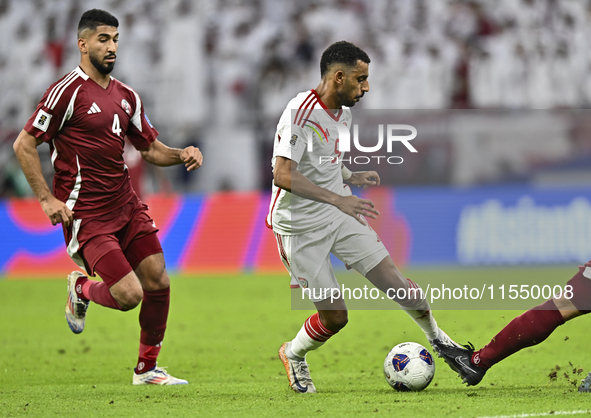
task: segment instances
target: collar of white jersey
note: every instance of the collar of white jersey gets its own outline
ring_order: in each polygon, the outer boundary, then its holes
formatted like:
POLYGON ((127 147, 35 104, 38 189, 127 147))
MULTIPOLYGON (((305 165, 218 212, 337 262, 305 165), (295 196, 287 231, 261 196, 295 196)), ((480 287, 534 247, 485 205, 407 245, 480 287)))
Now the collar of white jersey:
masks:
POLYGON ((330 117, 336 121, 340 121, 339 120, 343 112, 342 107, 341 107, 335 115, 330 108, 329 110, 326 105, 323 103, 315 89, 311 89, 311 91, 315 96, 317 100, 317 101, 330 117))

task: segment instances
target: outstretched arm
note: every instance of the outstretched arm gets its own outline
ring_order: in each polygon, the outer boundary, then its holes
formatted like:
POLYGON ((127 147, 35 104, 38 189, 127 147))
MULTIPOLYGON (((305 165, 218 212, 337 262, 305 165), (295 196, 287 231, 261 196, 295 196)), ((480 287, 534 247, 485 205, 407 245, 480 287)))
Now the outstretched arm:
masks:
POLYGON ((363 220, 356 215, 360 214, 375 219, 379 212, 375 209, 372 201, 359 198, 355 196, 342 196, 320 187, 313 183, 297 170, 297 163, 284 157, 276 157, 274 173, 274 184, 278 187, 304 198, 333 205, 343 212, 353 217, 361 223, 364 224, 363 220))
POLYGON ((39 201, 43 210, 53 224, 63 223, 65 226, 69 226, 73 219, 73 212, 67 207, 65 203, 57 199, 51 192, 43 176, 37 146, 43 142, 38 140, 23 129, 12 146, 27 180, 33 192, 39 201))
POLYGON ((190 146, 183 149, 169 148, 158 140, 154 140, 147 149, 141 150, 140 151, 142 158, 147 162, 159 166, 170 166, 184 163, 188 171, 195 170, 201 166, 203 161, 203 156, 198 148, 190 146))

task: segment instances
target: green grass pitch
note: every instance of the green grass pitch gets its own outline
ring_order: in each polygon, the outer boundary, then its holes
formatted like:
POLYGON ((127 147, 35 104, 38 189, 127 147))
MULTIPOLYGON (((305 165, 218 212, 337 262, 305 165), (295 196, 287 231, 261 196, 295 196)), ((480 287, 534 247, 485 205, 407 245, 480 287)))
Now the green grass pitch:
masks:
MULTIPOLYGON (((475 387, 466 388, 442 360, 436 358, 436 373, 433 382, 425 391, 417 393, 397 393, 387 385, 382 372, 382 362, 389 349, 400 342, 416 341, 430 348, 423 334, 401 310, 383 311, 350 311, 348 326, 319 350, 307 356, 318 394, 302 396, 289 391, 283 367, 277 356, 279 346, 294 336, 310 312, 291 310, 287 275, 247 275, 228 277, 173 277, 171 309, 168 328, 159 363, 175 375, 189 380, 190 385, 178 387, 135 387, 131 385, 132 369, 135 365, 139 334, 138 309, 125 313, 112 311, 93 304, 89 308, 85 331, 79 335, 71 334, 63 316, 66 293, 66 280, 0 280, 0 416, 123 416, 127 417, 168 416, 368 416, 426 417, 530 416, 591 413, 591 393, 578 393, 572 381, 581 379, 591 368, 589 318, 579 318, 561 327, 543 344, 524 350, 491 369, 481 384, 475 387), (557 365, 561 367, 554 381, 547 376, 557 365), (572 367, 585 369, 580 376, 572 376, 572 367)), ((519 311, 459 311, 435 311, 440 326, 459 342, 471 341, 480 348, 519 311)), ((458 269, 429 269, 406 271, 417 283, 434 276, 453 278, 483 274, 503 275, 507 283, 523 278, 549 275, 568 280, 573 274, 574 267, 502 268, 476 270, 458 269)))

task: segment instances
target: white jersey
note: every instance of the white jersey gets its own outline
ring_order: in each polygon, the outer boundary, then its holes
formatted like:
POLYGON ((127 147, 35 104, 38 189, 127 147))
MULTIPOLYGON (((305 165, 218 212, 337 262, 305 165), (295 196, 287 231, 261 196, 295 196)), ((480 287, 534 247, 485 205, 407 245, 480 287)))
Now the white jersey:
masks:
MULTIPOLYGON (((345 155, 338 150, 338 135, 337 124, 344 124, 348 130, 352 121, 350 109, 344 106, 335 114, 324 105, 313 89, 299 94, 288 103, 278 123, 274 141, 272 164, 274 169, 277 155, 298 162, 297 170, 316 185, 340 195, 350 195, 351 191, 343 182, 341 171, 341 162, 345 155), (308 135, 311 135, 313 150, 308 152, 308 135)), ((283 235, 295 235, 310 232, 324 227, 338 219, 348 216, 332 205, 302 198, 278 187, 273 184, 269 213, 267 217, 267 225, 273 228, 274 232, 283 235)))

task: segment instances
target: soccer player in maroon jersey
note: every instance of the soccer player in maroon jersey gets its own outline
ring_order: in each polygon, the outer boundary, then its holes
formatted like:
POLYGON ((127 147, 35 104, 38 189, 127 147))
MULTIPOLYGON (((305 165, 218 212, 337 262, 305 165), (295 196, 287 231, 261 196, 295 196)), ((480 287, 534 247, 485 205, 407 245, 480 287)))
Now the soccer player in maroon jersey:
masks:
POLYGON ((187 170, 195 170, 201 166, 203 158, 198 148, 172 149, 157 140, 158 131, 151 125, 139 96, 134 90, 110 76, 115 64, 118 38, 118 20, 108 12, 95 9, 83 13, 78 26, 78 42, 81 58, 79 66, 48 88, 33 114, 14 143, 14 150, 33 192, 53 225, 62 224, 68 255, 91 276, 99 275, 103 281, 95 281, 76 271, 68 275, 68 300, 65 308, 68 325, 75 334, 84 330, 86 311, 90 301, 109 308, 125 311, 132 309, 142 302, 139 317, 141 332, 138 364, 134 370, 133 384, 187 384, 185 380, 172 377, 156 363, 166 328, 170 296, 170 285, 155 224, 134 191, 123 158, 124 140, 126 136, 147 162, 160 166, 184 164, 187 170), (37 147, 44 142, 49 144, 55 173, 52 193, 43 177, 37 147))
MULTIPOLYGON (((471 343, 463 348, 454 348, 443 355, 444 360, 454 369, 468 386, 478 385, 488 369, 499 362, 524 348, 536 345, 548 338, 557 327, 572 319, 591 312, 591 261, 579 268, 579 272, 568 281, 561 294, 531 309, 515 318, 508 324, 482 349, 476 351, 471 343)), ((579 392, 591 392, 591 372, 579 387, 579 392)))

